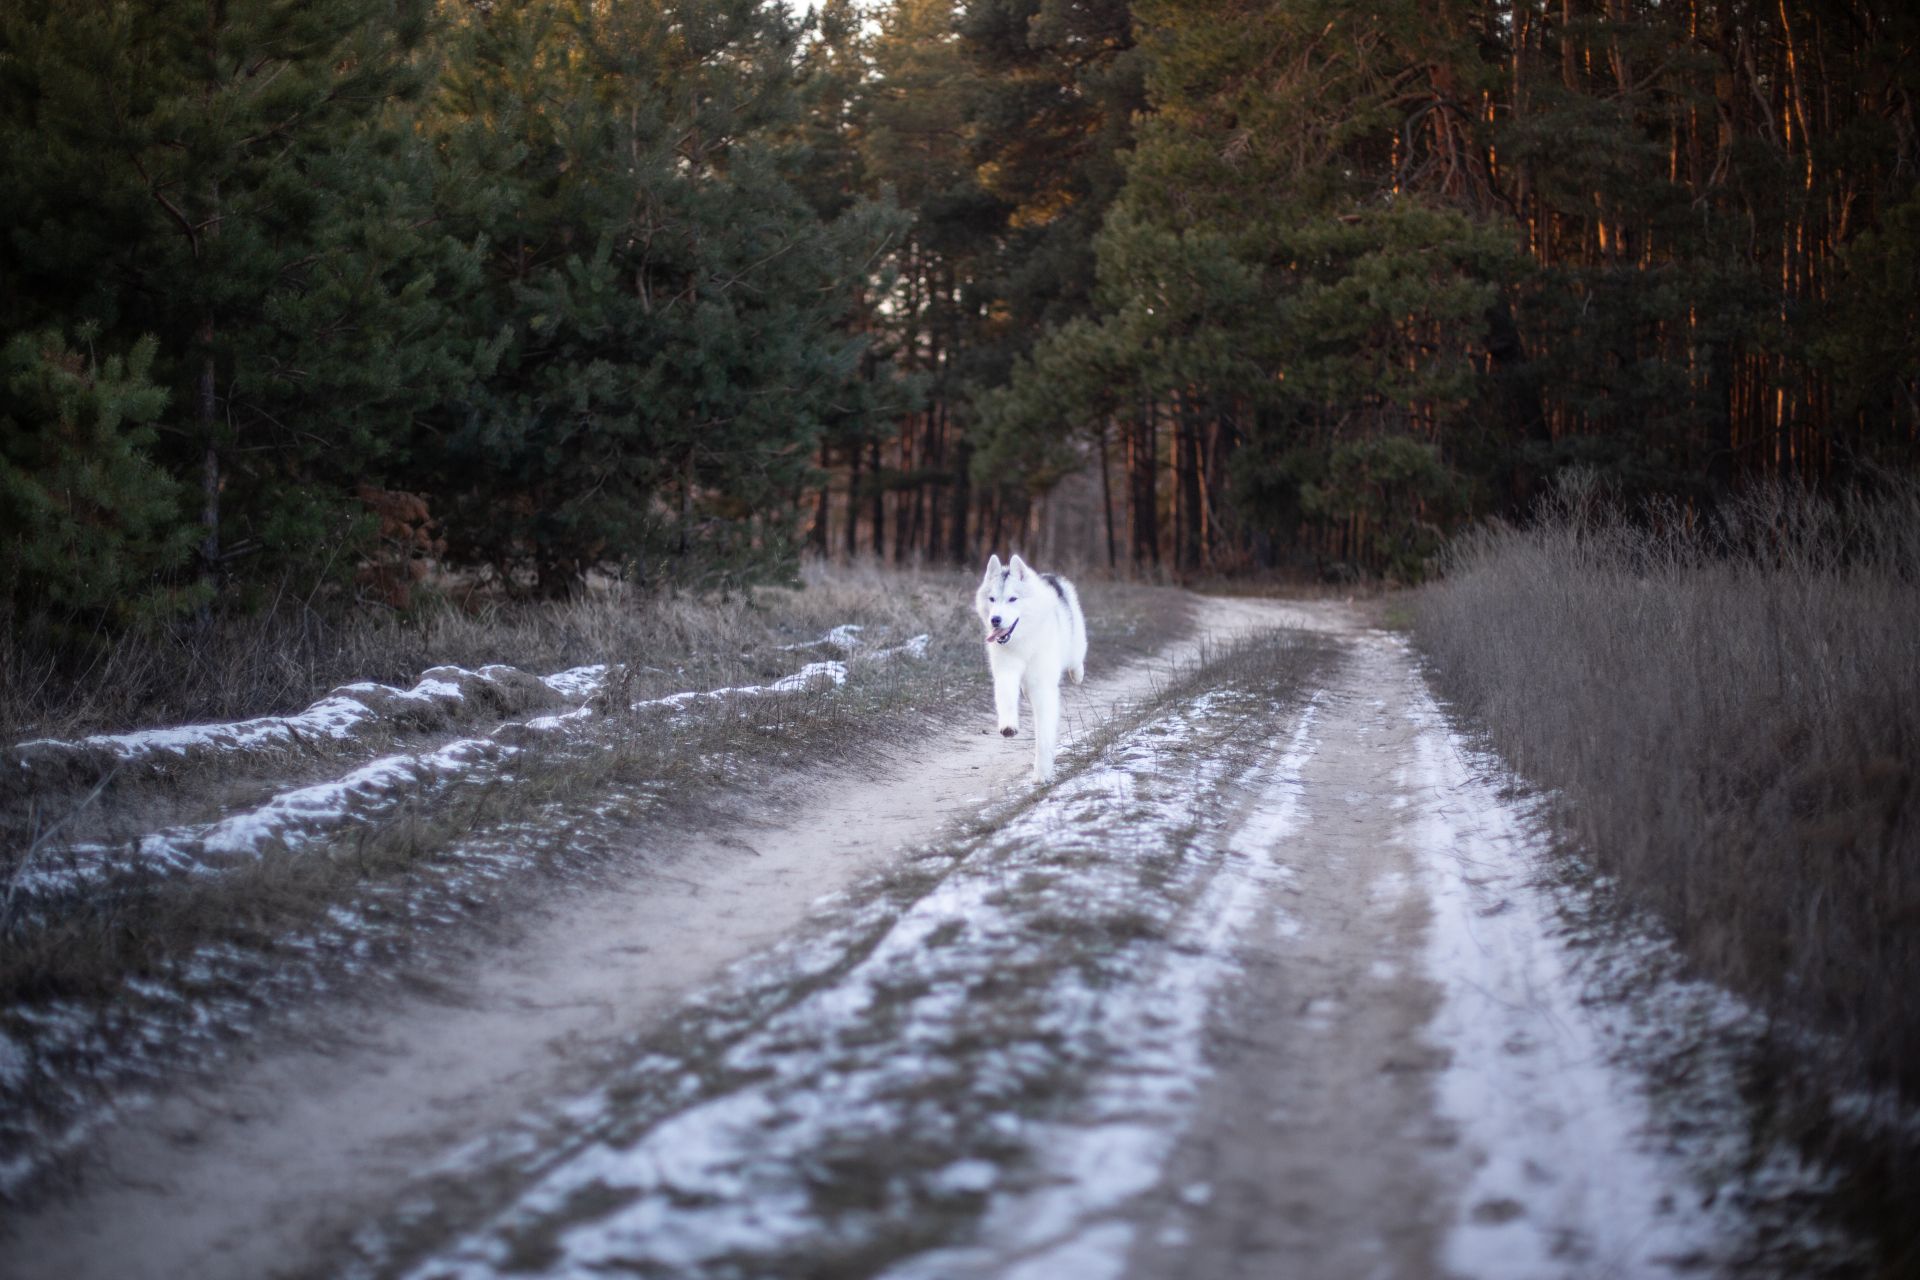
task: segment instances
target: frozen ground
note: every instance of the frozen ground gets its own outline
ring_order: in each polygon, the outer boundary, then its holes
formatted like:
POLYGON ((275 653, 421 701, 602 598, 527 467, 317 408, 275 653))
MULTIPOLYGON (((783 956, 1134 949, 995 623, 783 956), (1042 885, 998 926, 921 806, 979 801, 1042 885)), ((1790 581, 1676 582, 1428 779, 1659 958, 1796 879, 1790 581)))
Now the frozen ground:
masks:
MULTIPOLYGON (((1642 967, 1658 939, 1592 924, 1582 891, 1553 880, 1530 804, 1447 726, 1403 644, 1343 606, 1207 601, 1200 638, 1257 630, 1268 637, 1175 682, 1173 660, 1102 672, 1071 701, 1061 782, 1038 792, 1023 781, 1031 747, 986 733, 991 709, 936 731, 890 770, 818 778, 731 829, 689 833, 679 856, 637 864, 625 883, 555 901, 519 946, 479 955, 451 991, 370 1009, 347 1041, 266 1051, 209 1089, 173 1096, 100 1138, 98 1162, 76 1193, 19 1218, 0 1252, 6 1276, 525 1275, 1012 1277, 1571 1277, 1770 1273, 1752 1243, 1821 1186, 1784 1152, 1752 1150, 1724 1086, 1703 1103, 1650 1086, 1643 1047, 1654 1019, 1709 1020, 1729 1044, 1752 1019, 1716 992, 1669 982, 1663 999, 1609 999, 1594 975, 1642 967)), ((1848 1266, 1847 1241, 1799 1230, 1837 1271, 1848 1266)))

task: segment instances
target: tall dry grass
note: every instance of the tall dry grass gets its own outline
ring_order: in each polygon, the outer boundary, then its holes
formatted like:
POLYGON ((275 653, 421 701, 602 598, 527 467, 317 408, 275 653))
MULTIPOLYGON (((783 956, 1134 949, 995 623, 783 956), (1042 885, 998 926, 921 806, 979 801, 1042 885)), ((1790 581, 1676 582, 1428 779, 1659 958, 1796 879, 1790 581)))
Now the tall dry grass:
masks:
POLYGON ((1839 1035, 1855 1069, 1920 1098, 1920 752, 1920 488, 1835 503, 1782 491, 1758 492, 1702 520, 1673 507, 1620 514, 1573 486, 1534 528, 1487 528, 1455 547, 1442 580, 1417 596, 1415 631, 1446 693, 1480 722, 1521 773, 1563 794, 1575 834, 1630 895, 1658 910, 1704 969, 1769 1006, 1839 1035))
POLYGON ((813 638, 829 627, 854 621, 876 629, 924 628, 930 616, 957 625, 965 610, 943 604, 971 596, 971 579, 962 573, 914 573, 822 564, 807 567, 797 587, 758 587, 726 595, 648 594, 611 580, 566 600, 434 597, 404 614, 377 606, 324 611, 297 600, 261 614, 224 616, 113 636, 76 637, 71 630, 19 619, 0 636, 0 745, 29 738, 295 712, 343 683, 368 680, 407 686, 427 667, 444 664, 473 668, 496 662, 539 673, 598 662, 632 663, 642 678, 653 668, 663 689, 717 685, 742 672, 738 659, 746 649, 813 638))

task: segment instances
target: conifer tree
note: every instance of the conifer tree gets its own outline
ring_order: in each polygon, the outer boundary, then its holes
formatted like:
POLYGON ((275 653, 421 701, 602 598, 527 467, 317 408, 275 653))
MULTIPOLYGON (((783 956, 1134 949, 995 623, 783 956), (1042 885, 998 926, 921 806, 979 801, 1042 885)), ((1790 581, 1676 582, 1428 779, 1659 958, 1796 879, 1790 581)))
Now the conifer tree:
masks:
POLYGON ((11 329, 90 322, 114 345, 151 332, 159 343, 153 372, 172 392, 157 429, 156 456, 199 491, 201 571, 210 578, 240 568, 259 578, 333 558, 352 484, 404 435, 407 410, 421 398, 432 360, 411 349, 436 322, 421 306, 434 255, 421 253, 417 202, 408 188, 404 125, 391 111, 420 81, 413 54, 424 34, 429 0, 173 0, 121 7, 21 0, 0 16, 0 156, 12 188, 0 244, 0 312, 11 329))
POLYGON ((125 355, 98 359, 89 351, 75 350, 57 331, 18 334, 0 349, 0 610, 21 625, 50 625, 68 634, 84 635, 103 622, 125 625, 166 615, 196 597, 168 581, 190 556, 195 532, 183 507, 184 492, 152 461, 153 425, 167 403, 167 392, 148 378, 158 344, 143 338, 125 355))
POLYGON ((428 125, 449 172, 477 179, 448 181, 442 218, 461 240, 488 240, 485 283, 468 314, 472 333, 491 342, 489 370, 437 424, 433 445, 455 497, 452 532, 465 552, 504 569, 529 562, 542 592, 567 591, 598 563, 626 567, 646 579, 744 573, 787 563, 798 504, 821 428, 858 363, 863 343, 839 324, 885 219, 861 203, 828 222, 808 204, 795 173, 805 155, 793 143, 801 117, 796 23, 760 0, 689 0, 664 6, 617 6, 514 0, 467 12, 428 125))

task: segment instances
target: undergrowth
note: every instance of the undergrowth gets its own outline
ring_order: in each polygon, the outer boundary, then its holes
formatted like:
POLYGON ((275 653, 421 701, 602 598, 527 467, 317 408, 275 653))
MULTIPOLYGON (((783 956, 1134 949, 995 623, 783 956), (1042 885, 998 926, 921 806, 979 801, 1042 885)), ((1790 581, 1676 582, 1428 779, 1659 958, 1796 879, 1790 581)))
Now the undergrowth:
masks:
POLYGON ((1572 489, 1534 527, 1485 529, 1454 548, 1443 580, 1418 594, 1414 629, 1444 691, 1488 730, 1496 746, 1525 776, 1560 793, 1572 832, 1632 898, 1657 910, 1701 969, 1796 1023, 1828 1033, 1816 1042, 1845 1046, 1840 1060, 1821 1063, 1831 1080, 1893 1087, 1912 1102, 1920 1093, 1920 793, 1920 489, 1837 503, 1779 491, 1756 493, 1703 519, 1674 507, 1619 513, 1572 489))

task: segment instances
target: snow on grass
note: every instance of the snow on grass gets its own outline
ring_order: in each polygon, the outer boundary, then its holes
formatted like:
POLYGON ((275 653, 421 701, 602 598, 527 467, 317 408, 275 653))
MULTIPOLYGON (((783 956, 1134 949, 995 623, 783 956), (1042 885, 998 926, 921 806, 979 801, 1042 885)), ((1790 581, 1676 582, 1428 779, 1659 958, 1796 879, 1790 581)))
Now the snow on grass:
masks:
POLYGON ((121 976, 111 996, 54 997, 0 1009, 0 1040, 9 1040, 20 1057, 20 1071, 0 1075, 0 1201, 31 1192, 47 1172, 86 1148, 101 1130, 154 1100, 147 1087, 164 1081, 183 1059, 205 1080, 218 1079, 225 1063, 247 1048, 234 1034, 332 984, 341 971, 378 980, 389 956, 412 946, 420 926, 465 921, 498 881, 531 865, 535 856, 522 841, 509 837, 462 850, 459 859, 433 863, 422 878, 361 883, 353 908, 337 905, 305 925, 277 935, 268 949, 209 941, 178 955, 162 958, 142 976, 121 976))
POLYGON ((836 687, 844 685, 847 678, 847 665, 839 661, 812 662, 802 668, 767 685, 739 686, 700 691, 684 691, 632 703, 632 710, 639 711, 656 707, 682 708, 691 703, 703 700, 723 701, 727 699, 803 691, 824 683, 836 687))
MULTIPOLYGON (((617 669, 601 662, 532 677, 512 667, 492 664, 473 671, 449 665, 430 668, 411 689, 366 682, 344 685, 297 714, 92 735, 77 739, 34 739, 15 744, 10 752, 19 768, 30 773, 37 764, 79 755, 104 755, 120 763, 189 758, 295 747, 308 742, 349 743, 365 737, 370 730, 400 723, 438 724, 463 715, 479 693, 498 708, 528 710, 562 702, 574 710, 529 721, 534 731, 547 731, 586 717, 582 708, 606 690, 617 669)), ((635 703, 635 707, 682 706, 693 700, 789 692, 825 681, 843 685, 847 671, 844 661, 815 662, 768 685, 679 692, 635 703)), ((785 652, 828 646, 850 655, 862 644, 863 625, 842 623, 814 642, 780 647, 785 652)), ((867 654, 865 660, 884 660, 901 654, 924 659, 931 638, 921 634, 901 645, 867 654)))
POLYGON ((389 756, 354 769, 340 779, 299 788, 276 795, 260 808, 216 822, 199 841, 202 853, 218 860, 253 856, 273 842, 291 846, 304 836, 321 834, 354 817, 366 817, 366 808, 384 809, 398 797, 420 799, 450 780, 472 774, 483 765, 496 763, 515 750, 486 739, 464 739, 426 753, 389 756))
POLYGON ((547 677, 531 677, 511 667, 492 665, 473 671, 451 666, 432 667, 408 690, 371 682, 344 685, 297 714, 89 736, 73 740, 37 739, 17 744, 13 750, 27 769, 41 756, 99 752, 125 763, 160 757, 184 757, 289 747, 310 741, 352 742, 373 728, 411 721, 440 722, 461 712, 477 695, 487 694, 494 702, 509 705, 591 697, 606 680, 605 666, 576 668, 547 677))
POLYGON ((281 791, 258 807, 229 815, 211 823, 172 827, 142 835, 127 849, 95 844, 77 845, 49 852, 38 864, 25 865, 14 878, 24 901, 57 899, 135 870, 153 874, 212 874, 275 847, 293 849, 353 824, 373 821, 406 803, 428 798, 456 782, 471 779, 516 754, 518 749, 489 738, 462 739, 428 752, 390 755, 356 767, 340 778, 281 791))
POLYGON ((876 651, 869 657, 874 660, 888 659, 903 653, 917 659, 924 659, 927 655, 931 640, 930 634, 923 633, 910 638, 901 644, 876 651))
MULTIPOLYGON (((353 694, 360 691, 349 685, 293 716, 270 716, 235 722, 213 723, 151 729, 119 734, 98 734, 75 740, 35 739, 16 744, 15 750, 27 756, 46 749, 101 750, 123 761, 161 754, 187 755, 202 750, 244 750, 285 745, 305 738, 345 740, 375 714, 371 706, 353 694)), ((450 687, 437 680, 425 680, 407 692, 380 685, 401 700, 431 700, 436 691, 450 687)))
MULTIPOLYGON (((463 738, 427 751, 391 754, 359 765, 337 779, 286 789, 257 806, 207 823, 186 824, 146 833, 126 847, 87 843, 46 850, 13 876, 23 905, 55 899, 135 870, 158 874, 211 873, 274 848, 297 849, 353 825, 373 823, 406 804, 428 799, 455 785, 496 775, 503 764, 527 748, 529 738, 575 732, 596 718, 592 705, 502 725, 484 736, 463 738)), ((281 730, 291 737, 325 723, 343 735, 370 716, 366 702, 331 697, 298 717, 125 735, 126 743, 145 742, 139 750, 162 750, 161 742, 225 743, 224 749, 238 750, 270 740, 281 730), (342 711, 345 704, 362 709, 358 720, 342 711)), ((692 703, 788 694, 845 685, 849 670, 843 661, 814 661, 768 684, 681 692, 633 703, 633 711, 663 707, 682 709, 692 703)), ((609 678, 608 667, 580 667, 541 679, 549 690, 571 697, 597 695, 609 678)), ((456 702, 465 696, 458 681, 434 677, 403 693, 372 685, 347 687, 362 692, 381 689, 404 700, 456 702)), ((925 656, 927 638, 922 636, 871 657, 925 656)), ((511 668, 489 668, 461 675, 498 682, 511 668)), ((835 629, 830 635, 857 633, 856 627, 835 629)))
POLYGON ((862 643, 861 634, 867 628, 858 624, 842 624, 831 629, 818 640, 781 646, 781 651, 792 652, 824 647, 837 649, 844 653, 851 653, 862 643))
POLYGON ((584 702, 590 700, 604 688, 611 670, 607 664, 601 663, 573 668, 540 678, 541 683, 570 702, 584 702))

